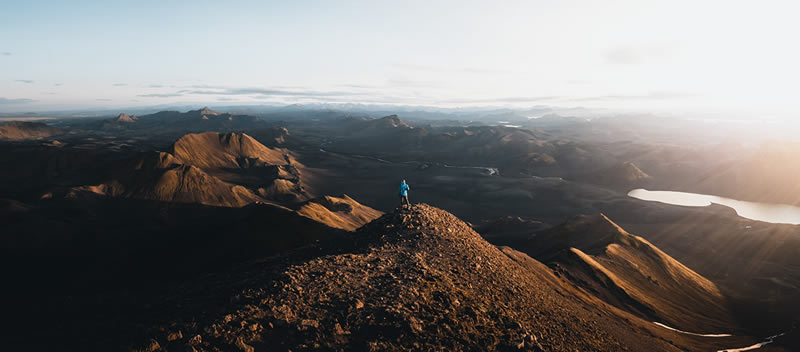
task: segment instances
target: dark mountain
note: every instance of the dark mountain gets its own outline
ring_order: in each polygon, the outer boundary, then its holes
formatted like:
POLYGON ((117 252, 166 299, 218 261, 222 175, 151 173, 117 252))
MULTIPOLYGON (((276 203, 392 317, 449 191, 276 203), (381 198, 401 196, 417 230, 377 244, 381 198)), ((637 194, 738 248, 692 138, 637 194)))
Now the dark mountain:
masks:
MULTIPOLYGON (((188 281, 203 285, 206 292, 220 289, 200 283, 208 281, 208 272, 227 272, 241 263, 341 238, 344 232, 301 216, 286 208, 265 204, 234 208, 214 207, 183 203, 166 203, 125 198, 101 198, 88 202, 70 199, 57 199, 35 206, 0 201, 0 220, 3 224, 0 251, 4 277, 12 283, 0 296, 4 301, 16 303, 3 310, 6 317, 0 324, 0 349, 36 351, 57 350, 86 351, 90 350, 113 351, 124 350, 125 342, 143 333, 142 323, 177 316, 174 305, 164 306, 174 296, 169 290, 188 281), (27 328, 46 315, 48 323, 34 329, 27 328)), ((194 312, 213 311, 220 302, 206 301, 209 305, 194 312)))
POLYGON ((400 119, 395 114, 378 119, 351 121, 349 129, 354 131, 339 139, 329 147, 333 150, 352 153, 362 153, 366 149, 373 155, 400 160, 416 160, 420 159, 458 164, 490 163, 494 166, 516 165, 545 167, 557 163, 552 154, 558 149, 544 138, 529 130, 497 126, 443 127, 433 128, 413 127, 400 119))
POLYGON ((80 149, 65 147, 52 147, 36 144, 15 145, 9 144, 0 144, 0 179, 0 194, 5 197, 26 201, 34 200, 49 192, 58 191, 62 194, 67 188, 77 185, 94 184, 102 182, 108 178, 112 163, 108 152, 103 151, 80 149))
POLYGON ((485 237, 498 237, 503 238, 526 237, 536 232, 550 227, 550 226, 540 221, 521 218, 521 217, 506 216, 487 223, 477 228, 476 231, 480 233, 485 237))
POLYGON ((623 162, 619 163, 613 163, 612 165, 602 169, 576 175, 572 178, 588 183, 601 185, 621 190, 626 192, 638 187, 644 187, 653 181, 651 176, 646 173, 632 162, 623 162))
POLYGON ((286 127, 267 127, 265 128, 261 128, 249 130, 248 134, 252 136, 264 145, 272 147, 280 146, 284 146, 288 144, 293 144, 292 142, 293 136, 286 127))
POLYGON ((171 136, 210 131, 239 131, 247 129, 263 128, 268 127, 267 123, 256 116, 217 112, 208 108, 184 112, 174 111, 161 111, 156 113, 137 116, 130 116, 122 114, 115 118, 104 120, 100 122, 70 122, 77 127, 93 130, 97 129, 130 135, 142 133, 149 133, 153 135, 167 135, 171 136))

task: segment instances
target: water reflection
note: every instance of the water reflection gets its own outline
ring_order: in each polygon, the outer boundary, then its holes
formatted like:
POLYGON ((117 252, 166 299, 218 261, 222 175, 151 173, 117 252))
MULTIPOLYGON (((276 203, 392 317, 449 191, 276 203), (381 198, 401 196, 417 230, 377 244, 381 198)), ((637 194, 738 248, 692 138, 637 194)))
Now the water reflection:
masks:
POLYGON ((738 215, 744 218, 772 223, 791 224, 795 225, 800 224, 800 207, 788 205, 763 203, 743 201, 722 197, 684 192, 664 191, 650 191, 643 189, 634 189, 627 194, 634 198, 650 201, 655 201, 663 203, 683 206, 698 207, 708 206, 712 204, 720 204, 734 209, 738 215))

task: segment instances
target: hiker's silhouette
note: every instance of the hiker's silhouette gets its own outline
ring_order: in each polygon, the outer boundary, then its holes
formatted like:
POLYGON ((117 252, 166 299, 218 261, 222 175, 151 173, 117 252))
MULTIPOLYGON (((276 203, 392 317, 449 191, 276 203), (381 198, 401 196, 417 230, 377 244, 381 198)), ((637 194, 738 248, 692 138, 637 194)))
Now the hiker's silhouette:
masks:
POLYGON ((408 199, 408 191, 410 190, 410 186, 406 183, 406 180, 402 180, 402 181, 399 187, 399 194, 400 198, 401 206, 410 206, 410 203, 408 199))

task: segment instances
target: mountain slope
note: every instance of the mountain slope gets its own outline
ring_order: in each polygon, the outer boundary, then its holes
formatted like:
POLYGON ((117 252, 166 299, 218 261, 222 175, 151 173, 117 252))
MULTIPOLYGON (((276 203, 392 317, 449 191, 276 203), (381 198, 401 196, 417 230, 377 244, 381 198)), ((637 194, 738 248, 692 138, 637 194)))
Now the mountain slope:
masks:
POLYGON ((65 132, 58 128, 52 127, 44 123, 34 122, 11 121, 0 125, 0 140, 14 140, 39 139, 61 134, 65 132))
POLYGON ((238 207, 262 200, 245 187, 228 183, 208 174, 196 166, 182 164, 182 160, 176 158, 171 154, 163 152, 150 152, 138 156, 129 161, 126 165, 116 172, 117 176, 111 180, 99 185, 78 187, 73 189, 73 197, 82 192, 89 192, 114 197, 154 200, 169 202, 194 203, 217 206, 238 207))
POLYGON ((130 116, 124 113, 120 113, 116 119, 114 121, 121 123, 133 123, 137 121, 137 119, 136 115, 130 115, 130 116))
POLYGON ((135 124, 138 120, 137 115, 128 115, 124 113, 121 113, 115 118, 103 121, 102 125, 102 129, 107 130, 123 129, 135 124))
POLYGON ((114 118, 104 120, 100 122, 93 121, 79 124, 88 129, 100 129, 129 135, 144 134, 173 138, 189 133, 196 133, 210 131, 241 131, 268 127, 266 122, 255 116, 219 112, 206 108, 196 110, 191 110, 186 112, 172 111, 164 111, 138 116, 130 116, 123 114, 114 118))
POLYGON ((298 214, 328 225, 332 227, 352 231, 357 229, 384 214, 383 213, 369 207, 362 205, 345 194, 341 197, 326 196, 308 201, 297 210, 298 214))
POLYGON ((578 177, 578 179, 586 182, 604 185, 613 187, 617 187, 627 191, 633 187, 642 186, 644 182, 650 180, 651 176, 641 170, 638 166, 631 162, 623 162, 611 166, 602 170, 589 173, 578 177))
POLYGON ((727 302, 714 284, 657 248, 641 237, 629 234, 603 215, 576 217, 565 223, 552 229, 506 243, 553 267, 558 273, 594 295, 613 305, 647 319, 659 321, 686 331, 726 331, 735 326, 726 306, 727 302))
POLYGON ((387 214, 363 227, 352 235, 352 248, 285 267, 276 280, 261 282, 253 274, 246 290, 231 299, 232 304, 219 316, 206 321, 189 323, 167 323, 148 345, 171 349, 194 348, 200 350, 305 350, 309 349, 390 351, 411 350, 571 350, 594 351, 647 350, 671 351, 679 349, 649 334, 639 334, 622 319, 595 311, 567 298, 542 276, 551 275, 546 267, 524 267, 497 248, 486 242, 466 224, 451 214, 423 204, 387 214), (178 339, 166 332, 179 330, 186 338, 178 339), (534 275, 531 270, 545 270, 534 275))
POLYGON ((286 151, 268 148, 246 134, 242 133, 228 133, 222 134, 215 132, 204 132, 206 133, 187 134, 176 141, 171 148, 171 153, 186 163, 202 168, 239 168, 255 166, 292 164, 292 160, 286 151))
POLYGON ((226 133, 209 132, 185 135, 174 142, 170 152, 155 152, 143 153, 130 159, 112 172, 111 179, 98 185, 73 188, 72 196, 77 196, 86 192, 116 197, 155 200, 167 202, 179 202, 231 207, 240 207, 250 203, 266 200, 289 203, 296 203, 310 198, 301 179, 303 165, 295 161, 288 150, 268 148, 244 133, 226 133))

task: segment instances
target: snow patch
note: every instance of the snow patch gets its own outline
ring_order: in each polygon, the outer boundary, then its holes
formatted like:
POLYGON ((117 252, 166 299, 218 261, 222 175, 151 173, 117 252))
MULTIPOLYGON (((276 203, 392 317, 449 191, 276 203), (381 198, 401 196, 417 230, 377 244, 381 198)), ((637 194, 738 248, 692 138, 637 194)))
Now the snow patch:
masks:
POLYGON ((673 328, 662 323, 657 322, 653 322, 654 324, 664 328, 684 334, 703 337, 730 337, 734 335, 728 334, 703 334, 688 332, 673 328))

